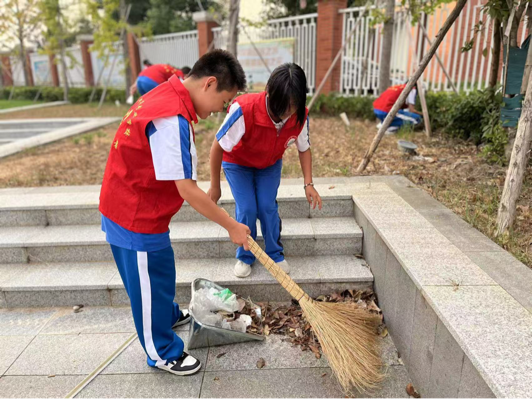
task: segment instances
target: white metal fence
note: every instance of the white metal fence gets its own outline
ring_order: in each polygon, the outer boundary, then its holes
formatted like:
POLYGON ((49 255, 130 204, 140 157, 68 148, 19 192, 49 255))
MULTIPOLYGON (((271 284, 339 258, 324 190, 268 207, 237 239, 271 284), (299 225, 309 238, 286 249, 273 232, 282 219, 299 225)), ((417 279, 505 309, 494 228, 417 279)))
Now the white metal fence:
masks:
POLYGON ((10 56, 11 74, 12 74, 13 82, 14 86, 24 86, 25 84, 23 66, 19 56, 10 56))
POLYGON ((139 49, 141 60, 148 59, 152 64, 163 63, 168 63, 175 67, 180 68, 185 66, 192 67, 199 58, 198 37, 198 30, 176 33, 154 36, 150 38, 142 38, 139 43, 139 49))
MULTIPOLYGON (((466 92, 487 87, 489 80, 490 72, 493 25, 491 19, 482 11, 483 0, 471 0, 467 4, 439 47, 437 53, 456 87, 466 92), (473 36, 475 25, 483 21, 483 29, 477 34, 473 48, 465 53, 460 50, 473 36)), ((379 84, 379 64, 382 48, 382 25, 371 26, 372 16, 366 15, 359 23, 356 33, 349 41, 342 55, 341 72, 341 93, 346 94, 364 95, 377 93, 379 84)), ((418 25, 412 26, 404 12, 396 12, 391 65, 391 77, 394 84, 405 82, 417 67, 423 55, 430 47, 418 25)), ((450 91, 452 87, 435 57, 422 75, 424 85, 434 91, 450 91)), ((445 5, 430 15, 422 15, 419 22, 423 22, 429 38, 432 42, 452 10, 453 5, 445 5)), ((361 18, 362 7, 340 10, 343 15, 343 43, 345 43, 357 20, 361 18)), ((526 21, 519 36, 523 41, 527 30, 526 21)))
MULTIPOLYGON (((70 87, 85 87, 85 82, 84 69, 81 51, 81 48, 78 46, 65 49, 66 57, 65 56, 66 71, 67 79, 70 87)), ((63 86, 62 64, 58 62, 58 70, 60 85, 63 86)))
MULTIPOLYGON (((310 93, 314 92, 316 85, 315 79, 316 71, 316 33, 317 13, 293 17, 269 20, 265 27, 247 27, 246 31, 250 38, 254 41, 289 38, 295 38, 294 61, 305 70, 310 93)), ((227 29, 220 27, 212 29, 216 48, 226 48, 227 36, 227 29)), ((250 42, 248 37, 240 26, 239 35, 239 43, 250 42)))

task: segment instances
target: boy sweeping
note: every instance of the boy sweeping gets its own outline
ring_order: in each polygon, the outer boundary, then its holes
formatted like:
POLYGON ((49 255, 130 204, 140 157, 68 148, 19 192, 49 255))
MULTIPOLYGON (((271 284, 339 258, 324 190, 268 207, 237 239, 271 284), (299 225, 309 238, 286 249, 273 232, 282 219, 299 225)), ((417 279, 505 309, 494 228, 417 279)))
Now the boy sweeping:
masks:
MULTIPOLYGON (((299 152, 299 157, 304 179, 303 189, 308 201, 314 208, 322 206, 322 201, 312 182, 312 160, 310 148, 308 112, 306 105, 307 83, 305 74, 301 67, 293 63, 286 63, 276 68, 269 78, 265 92, 239 96, 233 103, 223 123, 216 136, 211 149, 211 185, 209 194, 213 201, 217 202, 221 196, 220 183, 220 166, 222 165, 236 204, 236 220, 250 227, 252 239, 256 239, 257 233, 256 222, 259 218, 267 254, 288 274, 290 267, 284 256, 281 234, 282 223, 279 216, 276 198, 281 176, 283 155, 288 147, 295 144, 299 152)), ((236 255, 237 261, 234 268, 235 277, 245 278, 251 274, 251 266, 255 259, 254 255, 245 248, 238 248, 236 255)))
POLYGON ((196 185, 197 162, 192 121, 197 122, 197 117, 206 118, 213 112, 221 111, 245 85, 245 75, 238 61, 227 51, 216 50, 206 54, 197 61, 187 79, 182 82, 176 75, 140 98, 127 113, 118 129, 111 148, 102 184, 99 209, 102 215, 102 226, 130 300, 136 329, 141 343, 148 357, 148 365, 162 369, 177 375, 189 375, 198 371, 202 365, 198 360, 184 352, 184 343, 171 328, 191 321, 187 310, 180 311, 178 303, 174 303, 176 274, 174 256, 170 241, 169 224, 172 217, 186 200, 195 210, 228 230, 232 241, 247 248, 247 236, 250 231, 246 226, 233 220, 196 185))

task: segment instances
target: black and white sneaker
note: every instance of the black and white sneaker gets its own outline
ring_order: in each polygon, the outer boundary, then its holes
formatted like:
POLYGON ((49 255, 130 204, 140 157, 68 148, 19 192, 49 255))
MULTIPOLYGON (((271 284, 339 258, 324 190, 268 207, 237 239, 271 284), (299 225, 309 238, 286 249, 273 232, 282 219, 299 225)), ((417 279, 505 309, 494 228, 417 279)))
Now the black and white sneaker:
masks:
POLYGON ((174 361, 168 363, 164 365, 157 366, 158 368, 169 372, 176 375, 183 376, 190 375, 194 374, 200 370, 201 366, 201 362, 197 359, 185 352, 183 352, 182 356, 178 359, 174 361))
POLYGON ((181 313, 180 317, 177 321, 173 326, 172 328, 186 324, 190 322, 191 318, 189 311, 187 309, 183 309, 182 311, 181 309, 181 313))

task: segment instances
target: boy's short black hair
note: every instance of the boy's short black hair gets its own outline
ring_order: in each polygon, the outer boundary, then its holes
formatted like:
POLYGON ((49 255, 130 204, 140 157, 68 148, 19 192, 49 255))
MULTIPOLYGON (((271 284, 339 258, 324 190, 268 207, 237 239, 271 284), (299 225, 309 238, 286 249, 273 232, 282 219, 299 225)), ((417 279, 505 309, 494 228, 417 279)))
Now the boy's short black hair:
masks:
POLYGON ((308 90, 306 77, 302 68, 294 63, 285 63, 276 68, 272 73, 268 81, 266 90, 268 94, 269 98, 268 104, 271 111, 274 115, 279 118, 290 108, 291 104, 295 105, 297 109, 296 113, 298 125, 302 126, 305 122, 305 117, 306 99, 308 90))
POLYGON ((144 59, 143 64, 143 65, 147 66, 151 66, 152 65, 150 61, 148 59, 144 59))
POLYGON ((236 87, 238 91, 244 91, 246 86, 246 76, 240 64, 234 56, 230 52, 219 49, 215 49, 203 55, 194 65, 189 74, 190 77, 200 78, 208 76, 213 76, 217 78, 218 82, 217 91, 224 91, 222 90, 230 91, 236 87))
POLYGON ((190 73, 191 69, 190 67, 186 66, 185 66, 181 68, 181 72, 182 71, 184 75, 188 75, 190 73))

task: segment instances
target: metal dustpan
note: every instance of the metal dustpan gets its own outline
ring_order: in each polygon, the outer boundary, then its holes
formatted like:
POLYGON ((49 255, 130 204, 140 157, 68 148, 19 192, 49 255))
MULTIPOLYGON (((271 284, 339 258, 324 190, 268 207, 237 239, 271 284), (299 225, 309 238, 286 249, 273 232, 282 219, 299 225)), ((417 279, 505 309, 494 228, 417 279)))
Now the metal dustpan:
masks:
MULTIPOLYGON (((261 335, 229 330, 213 326, 203 324, 194 317, 192 305, 189 310, 192 317, 190 325, 188 349, 194 349, 198 348, 240 343, 250 341, 262 341, 266 338, 261 335)), ((221 291, 225 288, 213 282, 205 279, 198 278, 193 281, 191 285, 191 304, 194 304, 194 296, 196 291, 203 288, 214 288, 221 291)))

